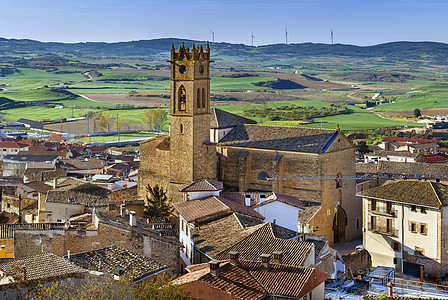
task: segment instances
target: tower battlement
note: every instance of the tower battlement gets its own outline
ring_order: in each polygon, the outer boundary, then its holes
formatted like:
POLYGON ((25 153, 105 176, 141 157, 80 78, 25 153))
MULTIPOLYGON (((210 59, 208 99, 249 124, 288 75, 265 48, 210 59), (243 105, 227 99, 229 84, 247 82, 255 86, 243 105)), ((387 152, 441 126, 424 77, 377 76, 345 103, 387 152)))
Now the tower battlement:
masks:
POLYGON ((174 45, 175 44, 172 44, 171 51, 171 61, 188 60, 210 60, 210 52, 209 43, 207 42, 206 48, 204 52, 202 45, 195 45, 193 42, 192 48, 185 47, 184 43, 183 42, 181 46, 180 44, 176 53, 176 51, 174 45))

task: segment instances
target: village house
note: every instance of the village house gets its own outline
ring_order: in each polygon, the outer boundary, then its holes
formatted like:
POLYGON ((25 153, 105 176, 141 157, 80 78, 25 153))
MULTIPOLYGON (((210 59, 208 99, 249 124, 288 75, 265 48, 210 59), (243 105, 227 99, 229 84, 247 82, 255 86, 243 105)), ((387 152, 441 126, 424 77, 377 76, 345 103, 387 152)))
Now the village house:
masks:
POLYGON ((147 184, 153 186, 157 184, 167 190, 169 198, 176 202, 181 202, 183 195, 178 190, 178 186, 204 179, 214 179, 223 182, 226 191, 247 191, 270 192, 321 202, 321 209, 316 213, 311 222, 316 234, 325 235, 330 245, 346 242, 361 236, 361 203, 355 200, 355 181, 342 179, 355 176, 355 147, 339 130, 313 129, 302 127, 263 126, 252 121, 210 107, 210 49, 199 47, 187 48, 181 45, 177 52, 173 46, 171 50, 171 85, 170 136, 160 136, 140 143, 139 195, 144 196, 147 184))
POLYGON ((23 144, 17 141, 0 141, 0 159, 2 159, 6 156, 11 155, 16 155, 21 151, 28 151, 29 147, 29 145, 23 144))
POLYGON ((123 276, 128 276, 128 278, 132 283, 136 283, 146 281, 153 276, 159 274, 164 273, 167 269, 167 267, 148 257, 113 245, 108 247, 90 251, 73 254, 68 254, 65 258, 70 262, 84 269, 97 272, 109 274, 110 276, 114 276, 114 279, 119 279, 123 276))
MULTIPOLYGON (((95 210, 93 214, 87 213, 72 217, 65 223, 10 224, 0 225, 0 239, 13 240, 8 245, 13 248, 13 257, 17 259, 40 253, 45 250, 60 256, 66 255, 68 250, 72 254, 90 251, 115 245, 119 247, 155 260, 168 268, 166 271, 169 276, 179 273, 179 249, 182 245, 178 242, 177 232, 171 229, 170 224, 164 224, 162 220, 154 220, 139 218, 134 211, 114 214, 114 212, 100 212, 95 210)), ((11 253, 11 249, 7 250, 11 253)))
POLYGON ((328 277, 327 273, 311 268, 290 265, 282 263, 283 252, 274 252, 271 254, 262 254, 258 261, 242 259, 239 258, 240 252, 230 252, 230 259, 223 261, 212 261, 208 263, 201 264, 188 267, 189 273, 178 278, 173 281, 173 285, 182 285, 190 293, 193 298, 208 299, 212 300, 217 299, 248 299, 246 300, 267 299, 271 300, 278 299, 320 300, 325 298, 324 287, 325 281, 328 277))
POLYGON ((448 271, 448 245, 446 239, 448 227, 448 185, 432 181, 400 180, 385 183, 381 186, 362 191, 357 196, 362 197, 363 209, 363 246, 371 255, 373 267, 380 266, 393 267, 398 271, 418 277, 422 266, 425 273, 434 278, 442 276, 448 271))

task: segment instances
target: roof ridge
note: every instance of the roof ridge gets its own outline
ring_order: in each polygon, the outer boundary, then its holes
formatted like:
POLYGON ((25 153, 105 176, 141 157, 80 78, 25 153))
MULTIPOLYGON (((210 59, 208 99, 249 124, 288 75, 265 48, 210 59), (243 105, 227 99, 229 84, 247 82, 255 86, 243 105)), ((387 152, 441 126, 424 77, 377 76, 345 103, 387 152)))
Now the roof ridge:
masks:
POLYGON ((433 184, 433 182, 429 181, 429 183, 432 189, 436 196, 438 201, 439 201, 441 207, 442 205, 443 207, 443 204, 433 184))
POLYGON ((322 128, 309 128, 302 125, 296 126, 287 126, 273 125, 255 124, 240 124, 238 125, 249 126, 260 126, 267 127, 286 128, 295 128, 311 130, 326 131, 332 131, 337 132, 337 130, 336 129, 322 128))

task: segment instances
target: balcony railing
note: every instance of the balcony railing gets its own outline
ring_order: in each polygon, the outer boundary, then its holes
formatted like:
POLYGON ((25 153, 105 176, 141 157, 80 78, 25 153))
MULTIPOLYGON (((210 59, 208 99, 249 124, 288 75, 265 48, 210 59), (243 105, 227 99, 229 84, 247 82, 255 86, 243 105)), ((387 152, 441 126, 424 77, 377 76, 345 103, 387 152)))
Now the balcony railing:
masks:
POLYGON ((397 230, 393 227, 382 226, 374 224, 368 223, 368 230, 377 233, 392 236, 398 236, 398 230, 397 230))
POLYGON ((397 215, 397 210, 393 209, 389 209, 385 207, 376 205, 377 206, 373 206, 369 204, 368 207, 369 212, 385 215, 389 216, 393 216, 396 217, 397 215))

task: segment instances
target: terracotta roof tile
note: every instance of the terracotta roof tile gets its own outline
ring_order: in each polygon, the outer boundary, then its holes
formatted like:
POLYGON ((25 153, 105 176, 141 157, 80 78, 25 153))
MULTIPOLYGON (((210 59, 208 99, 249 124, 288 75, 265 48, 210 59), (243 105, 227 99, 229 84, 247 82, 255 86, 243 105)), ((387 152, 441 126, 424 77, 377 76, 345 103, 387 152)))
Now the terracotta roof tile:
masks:
POLYGON ((251 195, 251 207, 258 207, 272 202, 279 201, 297 208, 304 209, 304 205, 303 204, 298 197, 287 195, 271 192, 222 192, 221 196, 236 202, 242 205, 245 205, 245 195, 251 195), (266 201, 264 203, 260 203, 260 196, 263 195, 266 197, 266 201))
POLYGON ((219 191, 223 189, 223 184, 222 182, 210 179, 205 179, 201 180, 195 181, 194 182, 182 185, 177 188, 181 192, 186 192, 207 191, 219 191))
POLYGON ((114 245, 106 248, 74 254, 70 255, 70 262, 71 262, 80 267, 88 270, 105 272, 106 273, 113 274, 115 269, 119 268, 123 270, 125 275, 131 276, 131 280, 134 282, 151 275, 159 271, 166 269, 167 267, 148 257, 118 247, 114 245), (98 268, 101 263, 101 269, 98 268))
POLYGON ((282 151, 289 151, 311 153, 319 153, 319 151, 324 151, 325 148, 339 132, 332 130, 311 129, 304 127, 293 127, 271 126, 246 124, 242 124, 237 126, 219 142, 219 145, 228 146, 253 148, 262 149, 268 149, 282 151))
POLYGON ((301 298, 326 280, 330 276, 326 273, 312 268, 308 268, 283 264, 270 264, 269 270, 265 270, 260 262, 248 260, 240 259, 238 265, 232 265, 228 260, 219 264, 220 271, 218 276, 210 275, 209 264, 203 264, 196 268, 190 267, 191 272, 173 281, 173 284, 186 284, 197 281, 201 281, 238 299, 260 299, 270 295, 275 295, 294 298, 297 299, 301 298))
POLYGON ((240 116, 221 110, 220 109, 212 108, 211 111, 212 116, 211 121, 211 128, 229 128, 234 127, 240 124, 257 124, 257 122, 253 120, 240 116))
POLYGON ((52 187, 52 186, 46 184, 40 181, 34 181, 26 183, 25 184, 25 185, 35 190, 36 192, 41 193, 45 193, 53 188, 52 187))
POLYGON ((400 181, 396 181, 377 187, 366 190, 358 194, 359 196, 364 197, 380 199, 415 205, 418 205, 439 208, 442 206, 448 205, 448 186, 444 184, 427 181, 405 180, 400 181))
POLYGON ((85 273, 87 271, 67 261, 63 258, 50 253, 45 253, 43 254, 35 255, 7 262, 0 263, 0 269, 3 270, 9 274, 15 276, 21 276, 22 269, 15 267, 25 265, 27 274, 27 280, 37 280, 57 277, 60 276, 85 273))
POLYGON ((237 243, 217 254, 214 258, 221 260, 229 258, 229 252, 236 251, 241 253, 241 258, 251 260, 259 260, 261 254, 267 253, 271 253, 275 251, 279 251, 283 252, 283 262, 286 264, 298 266, 303 266, 305 261, 313 247, 313 243, 294 240, 290 240, 279 238, 274 235, 273 224, 271 223, 264 223, 260 228, 237 243))
POLYGON ((197 199, 179 203, 174 203, 173 206, 179 213, 188 222, 193 222, 203 220, 221 215, 229 214, 233 212, 236 212, 261 219, 264 219, 264 217, 251 208, 239 204, 231 200, 218 196, 209 196, 197 199))

